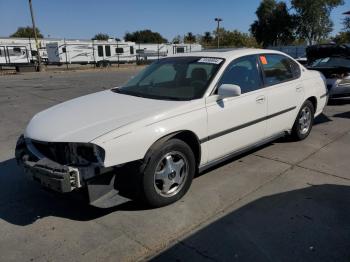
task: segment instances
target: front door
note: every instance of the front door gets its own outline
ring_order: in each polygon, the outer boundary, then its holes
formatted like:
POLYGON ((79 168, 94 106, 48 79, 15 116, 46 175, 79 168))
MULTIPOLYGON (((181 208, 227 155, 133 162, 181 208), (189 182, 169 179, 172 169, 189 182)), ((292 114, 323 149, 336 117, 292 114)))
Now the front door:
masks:
POLYGON ((215 95, 208 97, 206 103, 208 115, 208 136, 205 141, 208 146, 208 162, 217 159, 251 145, 261 140, 265 137, 266 127, 267 104, 266 91, 262 87, 262 83, 260 75, 256 56, 246 56, 233 61, 227 68, 217 86, 224 84, 234 84, 241 87, 242 94, 236 97, 228 98, 218 101, 215 95))

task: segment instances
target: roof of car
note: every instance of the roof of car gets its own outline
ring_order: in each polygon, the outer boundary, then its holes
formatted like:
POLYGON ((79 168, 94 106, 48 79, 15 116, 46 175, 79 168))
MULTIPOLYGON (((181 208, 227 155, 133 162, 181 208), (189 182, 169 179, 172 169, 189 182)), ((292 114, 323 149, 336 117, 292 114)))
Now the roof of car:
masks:
POLYGON ((173 55, 176 56, 193 56, 208 57, 223 58, 227 59, 228 58, 237 57, 245 55, 258 54, 267 53, 271 53, 282 54, 281 52, 273 50, 264 49, 244 48, 233 48, 231 49, 210 49, 188 53, 184 53, 173 55))

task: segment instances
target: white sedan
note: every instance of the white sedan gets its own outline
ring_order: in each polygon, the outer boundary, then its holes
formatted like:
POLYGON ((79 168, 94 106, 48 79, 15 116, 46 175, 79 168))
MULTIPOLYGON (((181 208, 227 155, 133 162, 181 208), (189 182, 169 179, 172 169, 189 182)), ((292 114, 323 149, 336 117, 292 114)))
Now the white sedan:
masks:
POLYGON ((96 206, 107 207, 126 201, 130 198, 140 198, 155 207, 163 206, 179 200, 188 190, 195 174, 215 165, 236 155, 285 135, 291 135, 299 141, 308 136, 312 128, 314 117, 322 113, 328 98, 325 80, 318 71, 309 71, 289 56, 277 51, 252 49, 237 49, 206 52, 188 53, 160 59, 146 68, 123 86, 77 98, 55 106, 35 115, 18 141, 16 148, 16 159, 32 177, 43 185, 59 192, 70 192, 86 187, 90 203, 96 206))

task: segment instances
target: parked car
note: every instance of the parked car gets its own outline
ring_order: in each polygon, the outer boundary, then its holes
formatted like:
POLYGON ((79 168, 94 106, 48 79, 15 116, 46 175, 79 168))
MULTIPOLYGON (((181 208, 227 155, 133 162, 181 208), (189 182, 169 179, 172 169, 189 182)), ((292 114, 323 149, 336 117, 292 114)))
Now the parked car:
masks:
POLYGON ((46 187, 61 192, 70 192, 86 187, 92 205, 105 207, 126 201, 125 195, 132 188, 139 192, 138 196, 154 207, 164 206, 180 199, 188 190, 195 174, 241 153, 286 135, 291 135, 298 140, 305 139, 311 131, 314 117, 322 113, 327 101, 327 89, 321 73, 308 70, 287 55, 277 51, 253 49, 238 49, 219 51, 188 53, 162 59, 153 63, 125 84, 119 87, 74 99, 55 106, 35 115, 18 141, 16 148, 16 157, 18 161, 32 177, 46 187))
POLYGON ((326 78, 327 86, 329 93, 329 97, 332 98, 346 97, 350 96, 350 45, 336 45, 329 44, 325 45, 318 45, 312 46, 307 48, 307 53, 309 64, 308 69, 316 70, 323 73, 326 78))

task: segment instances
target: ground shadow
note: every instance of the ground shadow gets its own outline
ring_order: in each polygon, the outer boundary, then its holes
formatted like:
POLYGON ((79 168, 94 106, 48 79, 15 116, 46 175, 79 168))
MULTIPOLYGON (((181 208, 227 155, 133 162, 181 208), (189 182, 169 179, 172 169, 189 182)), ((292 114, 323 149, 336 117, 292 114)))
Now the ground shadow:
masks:
POLYGON ((88 205, 86 195, 82 192, 64 195, 43 189, 38 183, 25 178, 26 174, 18 167, 15 159, 11 159, 0 163, 0 218, 12 224, 24 226, 30 224, 43 217, 52 216, 61 217, 81 221, 86 221, 98 218, 119 210, 141 210, 148 209, 140 202, 131 201, 113 208, 101 209, 88 205))
POLYGON ((343 118, 350 119, 350 111, 346 112, 340 113, 334 115, 334 117, 343 118))
MULTIPOLYGON (((0 163, 0 218, 12 224, 24 226, 33 223, 38 219, 49 216, 61 217, 79 221, 86 221, 98 218, 120 210, 134 211, 145 210, 149 208, 140 201, 130 201, 124 204, 111 208, 105 209, 101 209, 88 205, 86 200, 86 196, 81 193, 64 195, 45 190, 41 187, 37 183, 25 178, 25 175, 21 168, 18 167, 14 158, 0 163)), ((292 142, 287 136, 274 142, 266 144, 243 154, 216 165, 196 176, 198 177, 218 168, 234 161, 239 161, 243 157, 258 151, 265 147, 271 146, 274 143, 287 143, 292 142)), ((319 124, 331 121, 327 116, 322 115, 315 120, 319 124)))
POLYGON ((335 99, 329 99, 327 106, 328 104, 328 106, 339 105, 345 105, 350 104, 350 98, 337 98, 335 99))
POLYGON ((216 221, 157 256, 153 261, 195 261, 199 260, 218 261, 350 261, 350 187, 335 185, 320 185, 264 197, 252 202, 216 221))
POLYGON ((316 125, 319 125, 325 123, 333 121, 329 118, 329 117, 322 113, 323 114, 321 114, 317 117, 314 119, 314 123, 312 124, 316 125))

